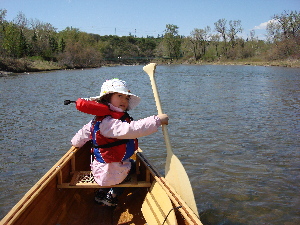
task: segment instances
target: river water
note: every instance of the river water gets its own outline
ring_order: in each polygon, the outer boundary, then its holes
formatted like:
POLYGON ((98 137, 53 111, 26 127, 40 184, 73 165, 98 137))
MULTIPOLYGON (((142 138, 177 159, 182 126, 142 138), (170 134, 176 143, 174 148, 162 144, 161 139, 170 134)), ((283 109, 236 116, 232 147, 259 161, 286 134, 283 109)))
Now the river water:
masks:
MULTIPOLYGON (((158 65, 156 72, 156 79, 164 113, 168 114, 170 118, 168 129, 174 154, 181 160, 190 178, 201 219, 204 224, 277 224, 293 225, 300 224, 300 128, 299 124, 300 114, 300 69, 294 68, 242 66, 214 66, 158 65)), ((92 116, 76 111, 74 105, 63 106, 63 100, 68 99, 74 100, 80 97, 97 96, 101 85, 106 79, 117 77, 126 80, 132 92, 140 96, 143 100, 138 107, 129 114, 137 119, 156 114, 156 108, 148 75, 142 71, 142 66, 118 66, 95 69, 57 71, 53 72, 11 75, 0 77, 0 121, 1 125, 0 138, 0 219, 4 216, 33 185, 53 166, 70 147, 70 139, 82 126, 90 120, 92 116)), ((154 134, 140 139, 140 146, 146 155, 163 174, 166 152, 161 130, 154 134)))

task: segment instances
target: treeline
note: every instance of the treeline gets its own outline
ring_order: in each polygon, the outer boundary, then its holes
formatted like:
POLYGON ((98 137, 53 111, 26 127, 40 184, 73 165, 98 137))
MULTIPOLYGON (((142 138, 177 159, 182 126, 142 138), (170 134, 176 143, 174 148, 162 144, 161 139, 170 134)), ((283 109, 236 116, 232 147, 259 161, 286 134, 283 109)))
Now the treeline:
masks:
POLYGON ((127 64, 146 63, 154 59, 165 62, 170 62, 174 61, 195 63, 200 61, 211 62, 222 60, 240 60, 244 59, 259 60, 277 60, 291 58, 300 59, 300 13, 295 11, 289 12, 284 12, 280 15, 273 16, 272 22, 268 24, 266 41, 260 40, 255 36, 255 30, 251 31, 247 39, 240 38, 239 34, 243 31, 241 20, 229 21, 221 19, 214 23, 214 29, 208 26, 202 29, 196 28, 186 37, 179 34, 179 27, 172 24, 167 24, 163 35, 156 37, 138 37, 131 35, 120 37, 115 35, 103 36, 83 32, 76 28, 68 27, 59 32, 51 24, 42 22, 38 20, 28 20, 23 13, 19 13, 13 21, 6 21, 6 9, 0 9, 0 70, 24 71, 33 69, 32 62, 41 61, 47 61, 55 64, 59 68, 75 68, 98 67, 107 64, 127 64))

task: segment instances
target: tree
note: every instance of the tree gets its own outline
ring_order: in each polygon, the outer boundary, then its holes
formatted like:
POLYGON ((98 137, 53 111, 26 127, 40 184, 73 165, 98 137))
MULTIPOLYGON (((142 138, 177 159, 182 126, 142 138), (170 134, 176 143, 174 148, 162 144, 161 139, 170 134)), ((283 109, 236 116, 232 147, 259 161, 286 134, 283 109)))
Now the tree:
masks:
MULTIPOLYGON (((294 11, 288 12, 286 11, 280 15, 275 15, 271 21, 267 26, 268 37, 270 41, 274 42, 277 48, 277 52, 274 52, 277 54, 277 58, 285 58, 291 56, 299 58, 300 56, 299 51, 300 53, 300 12, 294 11)), ((274 53, 272 57, 274 57, 274 53)))
POLYGON ((2 41, 3 56, 17 58, 18 56, 18 50, 20 35, 20 33, 17 27, 14 23, 11 22, 6 24, 2 34, 3 34, 2 41))
POLYGON ((237 33, 241 33, 243 30, 241 25, 241 21, 240 20, 234 21, 230 20, 229 23, 229 27, 228 34, 230 41, 231 47, 234 48, 236 44, 237 33))
POLYGON ((139 38, 136 44, 137 44, 138 48, 140 52, 139 55, 143 57, 154 57, 154 51, 157 45, 156 40, 153 38, 139 38))
POLYGON ((4 9, 0 9, 0 54, 3 55, 5 54, 5 51, 3 47, 4 41, 4 37, 5 27, 7 23, 7 21, 5 19, 7 11, 7 10, 4 9))
POLYGON ((214 47, 215 47, 216 56, 219 57, 220 55, 219 50, 218 52, 218 48, 220 41, 220 35, 218 34, 215 34, 211 35, 211 42, 214 47))
POLYGON ((24 14, 21 12, 19 12, 17 16, 14 20, 13 23, 15 24, 23 31, 27 28, 28 24, 28 20, 25 15, 26 14, 24 14))
POLYGON ((300 12, 294 11, 288 12, 286 11, 280 15, 274 15, 270 23, 268 23, 267 28, 269 38, 274 41, 282 41, 286 39, 290 39, 295 38, 299 39, 300 33, 300 12))
POLYGON ((5 18, 7 13, 7 10, 5 9, 0 9, 0 22, 1 26, 4 22, 6 22, 5 18))
POLYGON ((267 37, 268 41, 273 42, 275 42, 280 41, 281 37, 281 27, 279 23, 278 24, 277 20, 271 20, 267 25, 266 29, 267 31, 267 37))
POLYGON ((276 15, 272 18, 275 20, 279 23, 282 31, 283 38, 287 38, 286 39, 290 38, 294 38, 300 35, 300 12, 294 11, 288 12, 286 11, 280 15, 276 15))
POLYGON ((36 56, 40 56, 47 60, 53 59, 57 50, 58 49, 56 28, 55 28, 49 23, 44 23, 38 20, 31 20, 30 25, 31 23, 32 36, 31 41, 32 55, 36 56))
POLYGON ((174 58, 178 59, 180 56, 180 51, 181 41, 178 32, 179 27, 175 25, 171 24, 167 24, 166 27, 163 40, 164 44, 166 47, 166 55, 172 59, 174 58))
POLYGON ((250 33, 250 41, 255 41, 256 37, 255 39, 255 30, 251 30, 250 33))
POLYGON ((208 43, 209 33, 211 29, 208 25, 207 27, 203 29, 199 29, 195 28, 191 33, 190 38, 189 36, 190 41, 192 44, 193 52, 195 60, 199 60, 200 59, 204 56, 206 52, 206 48, 209 42, 208 43))
POLYGON ((219 19, 218 21, 214 23, 215 27, 215 29, 219 34, 220 32, 221 38, 222 36, 224 43, 223 52, 226 56, 227 54, 227 43, 226 26, 227 20, 223 18, 224 19, 219 19))
POLYGON ((75 44, 66 46, 66 50, 62 53, 61 52, 58 56, 59 63, 70 68, 79 68, 92 67, 96 67, 100 66, 101 56, 101 55, 95 48, 91 47, 87 47, 81 44, 80 42, 76 42, 75 44))
POLYGON ((66 44, 63 37, 61 37, 58 42, 58 52, 64 52, 66 45, 66 44))
POLYGON ((19 33, 19 39, 17 49, 17 57, 19 58, 27 56, 28 51, 28 47, 27 42, 22 30, 20 30, 19 33))

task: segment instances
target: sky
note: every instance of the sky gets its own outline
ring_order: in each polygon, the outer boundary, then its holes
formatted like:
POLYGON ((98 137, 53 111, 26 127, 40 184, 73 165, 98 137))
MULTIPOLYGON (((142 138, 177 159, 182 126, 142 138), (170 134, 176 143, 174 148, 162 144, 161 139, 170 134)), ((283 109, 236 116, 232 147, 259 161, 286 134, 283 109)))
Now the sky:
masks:
POLYGON ((251 29, 255 31, 255 35, 260 39, 265 39, 266 30, 265 30, 267 22, 270 21, 275 14, 280 14, 286 11, 300 11, 300 0, 0 0, 0 9, 6 9, 7 13, 5 19, 12 22, 21 11, 29 20, 36 19, 45 23, 49 23, 60 31, 68 27, 78 28, 80 31, 102 35, 115 35, 122 36, 135 35, 138 37, 157 36, 163 34, 167 24, 172 24, 179 27, 178 31, 180 35, 187 36, 196 28, 203 29, 208 25, 214 32, 214 23, 223 18, 227 20, 227 27, 230 20, 241 20, 243 31, 239 36, 245 38, 249 37, 251 29))

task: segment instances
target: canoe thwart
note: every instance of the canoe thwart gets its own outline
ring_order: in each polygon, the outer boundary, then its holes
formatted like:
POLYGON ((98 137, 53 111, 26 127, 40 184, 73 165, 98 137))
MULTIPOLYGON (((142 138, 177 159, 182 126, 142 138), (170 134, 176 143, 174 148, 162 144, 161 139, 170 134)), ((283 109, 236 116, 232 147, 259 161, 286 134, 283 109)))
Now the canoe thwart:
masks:
POLYGON ((91 171, 74 171, 74 173, 70 182, 71 183, 62 183, 57 185, 58 188, 98 188, 119 187, 150 187, 151 185, 150 181, 138 181, 137 178, 137 174, 131 174, 127 180, 127 181, 121 183, 116 185, 108 186, 101 186, 95 182, 93 175, 91 171))

